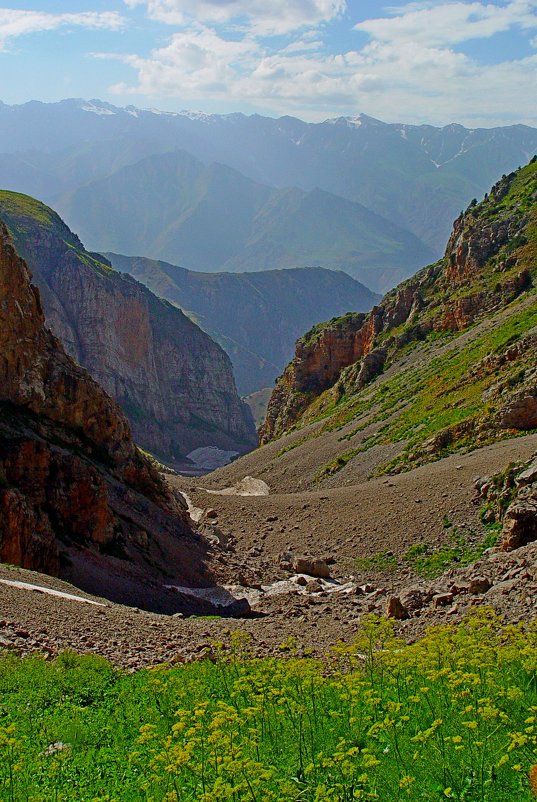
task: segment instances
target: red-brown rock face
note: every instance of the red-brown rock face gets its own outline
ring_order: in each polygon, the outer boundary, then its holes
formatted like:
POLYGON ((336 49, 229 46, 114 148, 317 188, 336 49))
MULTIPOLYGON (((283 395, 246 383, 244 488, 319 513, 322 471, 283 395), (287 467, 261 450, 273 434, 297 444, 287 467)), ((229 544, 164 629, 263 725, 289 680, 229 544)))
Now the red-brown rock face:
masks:
POLYGON ((0 560, 64 576, 91 590, 119 600, 162 609, 178 609, 180 597, 173 601, 158 589, 165 577, 191 580, 202 571, 200 547, 191 531, 185 511, 169 493, 157 473, 134 445, 127 420, 115 402, 89 376, 66 355, 58 340, 46 329, 38 293, 31 284, 29 270, 12 248, 6 227, 0 224, 0 560), (114 565, 106 555, 109 551, 117 556, 114 565))
POLYGON ((266 420, 261 431, 261 442, 267 442, 291 425, 314 397, 335 384, 344 369, 355 364, 360 366, 354 379, 354 384, 364 384, 382 369, 385 353, 380 349, 375 350, 376 338, 380 332, 394 328, 410 316, 414 308, 420 305, 413 287, 409 286, 398 291, 391 306, 374 307, 368 315, 352 314, 328 324, 313 335, 307 335, 297 342, 294 358, 277 384, 269 403, 266 420))

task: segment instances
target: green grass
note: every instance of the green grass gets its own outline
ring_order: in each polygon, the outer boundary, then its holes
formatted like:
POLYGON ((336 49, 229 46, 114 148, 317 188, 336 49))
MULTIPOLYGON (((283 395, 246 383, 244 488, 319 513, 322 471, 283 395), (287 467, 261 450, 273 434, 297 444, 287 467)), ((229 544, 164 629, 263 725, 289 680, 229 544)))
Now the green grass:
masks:
POLYGON ((419 575, 426 578, 433 578, 441 574, 448 569, 455 566, 460 567, 468 566, 481 557, 485 550, 495 545, 499 534, 498 527, 492 525, 482 541, 474 545, 456 528, 451 531, 449 543, 438 549, 432 550, 424 543, 410 548, 404 556, 403 559, 410 564, 414 571, 419 575))
POLYGON ((433 549, 430 545, 423 543, 413 544, 399 559, 391 552, 384 550, 365 558, 356 558, 354 562, 355 569, 362 572, 370 572, 391 573, 406 564, 410 566, 416 574, 422 577, 431 579, 441 574, 452 567, 462 567, 470 565, 482 556, 486 549, 493 547, 496 543, 501 529, 501 524, 495 523, 486 525, 486 535, 479 541, 473 533, 466 536, 462 533, 448 521, 444 518, 444 529, 451 529, 448 542, 439 548, 433 549))
POLYGON ((383 550, 367 558, 356 558, 354 562, 356 569, 362 572, 373 572, 390 573, 398 569, 398 561, 392 552, 383 550))
MULTIPOLYGON (((507 362, 502 366, 478 378, 472 375, 472 369, 487 355, 500 353, 537 325, 537 300, 534 306, 521 311, 515 311, 506 319, 499 319, 496 325, 460 348, 456 343, 443 354, 431 360, 426 366, 399 372, 382 383, 373 395, 369 405, 379 407, 374 421, 383 421, 396 411, 396 415, 366 442, 368 448, 379 443, 405 443, 401 454, 384 467, 386 471, 405 467, 412 462, 412 454, 429 439, 443 430, 464 423, 468 423, 467 442, 464 429, 457 433, 443 454, 461 447, 475 445, 473 419, 483 416, 493 420, 494 406, 483 402, 483 394, 492 385, 503 379, 507 381, 512 373, 515 385, 524 378, 524 364, 531 364, 531 352, 514 363, 507 362)), ((357 398, 353 403, 354 408, 360 409, 357 398)), ((346 422, 346 417, 340 413, 340 418, 346 422)))
MULTIPOLYGON (((503 220, 514 232, 510 239, 483 264, 479 264, 459 282, 452 282, 444 260, 425 268, 386 296, 381 305, 389 307, 401 288, 418 286, 424 304, 418 315, 394 328, 382 331, 375 339, 375 346, 382 345, 386 351, 385 367, 389 367, 413 350, 421 361, 419 367, 398 370, 395 375, 381 378, 361 391, 355 392, 356 365, 343 370, 336 384, 317 397, 301 404, 304 410, 293 429, 323 421, 315 435, 350 427, 341 439, 351 439, 371 424, 387 421, 377 434, 366 441, 369 448, 379 443, 401 443, 401 453, 381 468, 380 472, 399 471, 457 450, 467 449, 503 437, 502 431, 494 427, 494 416, 501 402, 524 385, 526 369, 532 365, 531 352, 475 376, 473 369, 485 357, 499 353, 537 325, 537 299, 531 308, 520 309, 520 301, 535 293, 537 274, 537 162, 533 162, 507 177, 501 184, 508 190, 500 201, 496 190, 481 203, 470 205, 462 224, 467 232, 477 231, 492 221, 503 220), (462 345, 460 333, 445 330, 446 312, 455 301, 475 297, 478 310, 468 329, 475 329, 475 337, 462 345), (449 433, 444 447, 426 443, 444 430, 449 433), (487 316, 496 324, 481 334, 476 324, 487 316), (518 282, 518 273, 526 270, 532 278, 523 288, 518 282), (439 345, 444 352, 429 360, 427 354, 439 345), (506 391, 489 397, 494 384, 506 391)), ((337 456, 319 472, 318 478, 330 475, 348 463, 337 456)), ((343 325, 345 318, 315 326, 305 339, 312 342, 329 326, 343 325)))
POLYGON ((362 448, 355 448, 341 454, 321 468, 314 479, 319 482, 337 473, 341 470, 353 459, 365 449, 362 448))
POLYGON ((257 660, 250 658, 248 636, 235 634, 229 651, 215 647, 213 660, 128 674, 115 671, 103 659, 65 654, 53 663, 36 657, 23 660, 7 655, 0 657, 0 799, 4 802, 310 802, 400 802, 531 802, 528 773, 537 760, 537 625, 503 626, 491 611, 483 610, 457 628, 446 626, 431 630, 424 639, 407 647, 394 638, 391 621, 366 617, 353 645, 336 647, 327 662, 292 657, 257 660))
POLYGON ((0 207, 3 216, 4 215, 30 219, 46 227, 54 226, 58 218, 55 212, 39 201, 27 195, 6 190, 0 190, 0 207))

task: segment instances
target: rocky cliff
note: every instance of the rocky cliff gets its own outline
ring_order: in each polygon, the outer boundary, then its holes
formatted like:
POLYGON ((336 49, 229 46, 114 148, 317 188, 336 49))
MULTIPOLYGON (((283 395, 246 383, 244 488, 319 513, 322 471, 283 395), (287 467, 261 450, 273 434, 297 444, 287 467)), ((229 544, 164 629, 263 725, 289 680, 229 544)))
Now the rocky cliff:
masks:
MULTIPOLYGON (((537 164, 534 159, 525 169, 503 177, 480 205, 475 202, 456 220, 443 259, 424 269, 392 291, 367 315, 349 315, 315 327, 297 342, 295 356, 278 382, 269 403, 267 419, 262 431, 262 442, 267 442, 308 419, 307 410, 313 405, 316 415, 320 411, 315 399, 332 387, 331 405, 354 395, 416 344, 466 330, 475 322, 508 307, 513 301, 532 288, 536 266, 533 242, 536 222, 537 164)), ((517 387, 521 395, 518 414, 510 398, 505 409, 502 426, 521 429, 533 427, 527 399, 533 388, 531 370, 526 376, 528 387, 517 387)), ((515 358, 512 353, 504 356, 504 363, 515 358)), ((523 347, 520 358, 527 353, 523 347)))
POLYGON ((238 398, 230 361, 225 352, 178 309, 157 297, 131 277, 115 272, 105 258, 87 253, 78 239, 51 209, 28 197, 8 192, 0 192, 0 217, 6 222, 18 250, 27 261, 42 295, 47 324, 62 341, 68 353, 87 370, 122 407, 130 421, 136 441, 166 462, 173 463, 199 446, 214 446, 242 453, 254 447, 257 441, 254 424, 248 408, 238 398))
POLYGON ((57 338, 46 327, 40 299, 25 262, 16 254, 5 226, 0 223, 0 561, 66 577, 81 587, 119 601, 168 611, 181 608, 181 598, 161 589, 163 584, 179 578, 184 585, 203 576, 203 551, 184 508, 167 489, 159 475, 134 444, 128 422, 118 405, 67 355, 57 338))

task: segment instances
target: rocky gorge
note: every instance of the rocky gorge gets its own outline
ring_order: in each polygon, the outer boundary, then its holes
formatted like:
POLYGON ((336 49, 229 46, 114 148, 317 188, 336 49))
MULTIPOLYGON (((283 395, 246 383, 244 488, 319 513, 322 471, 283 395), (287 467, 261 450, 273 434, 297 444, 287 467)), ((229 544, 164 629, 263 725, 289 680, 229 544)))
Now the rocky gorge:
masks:
MULTIPOLYGON (((425 268, 390 292, 366 315, 348 315, 315 327, 297 342, 294 357, 277 383, 269 402, 267 418, 261 432, 261 442, 267 442, 323 413, 321 396, 325 392, 328 405, 338 404, 341 398, 350 398, 393 365, 407 352, 425 342, 448 337, 471 328, 474 323, 503 309, 532 289, 535 279, 534 233, 536 224, 535 200, 537 164, 534 158, 526 168, 502 178, 480 204, 473 202, 455 222, 442 260, 425 268)), ((516 387, 521 403, 507 402, 499 415, 498 427, 522 429, 532 428, 535 385, 534 366, 530 366, 523 380, 524 388, 516 387)), ((522 361, 528 352, 524 346, 504 356, 504 363, 522 361)))

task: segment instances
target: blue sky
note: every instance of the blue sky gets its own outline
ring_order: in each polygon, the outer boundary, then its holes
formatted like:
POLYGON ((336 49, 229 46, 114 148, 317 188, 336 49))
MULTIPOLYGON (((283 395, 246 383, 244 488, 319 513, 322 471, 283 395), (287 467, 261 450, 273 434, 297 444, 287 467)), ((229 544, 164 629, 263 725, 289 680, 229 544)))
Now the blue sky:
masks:
POLYGON ((7 103, 21 103, 31 99, 53 101, 68 97, 101 98, 117 105, 133 105, 171 110, 200 109, 209 112, 256 112, 274 116, 289 114, 312 120, 363 113, 391 122, 446 124, 455 121, 472 127, 522 122, 537 126, 537 0, 439 1, 382 4, 365 0, 76 0, 21 0, 0 8, 0 99, 7 103))

